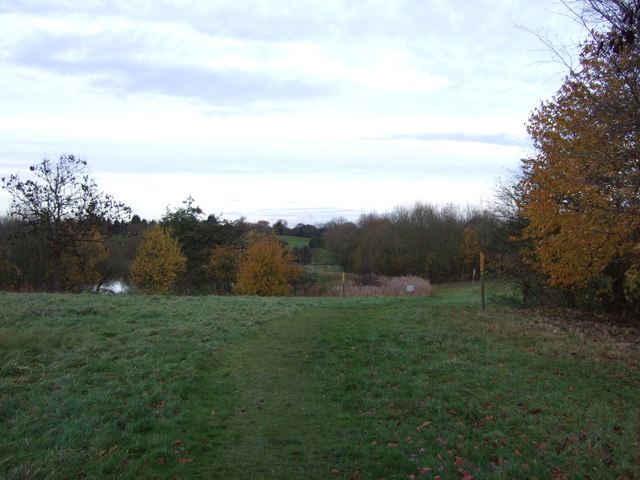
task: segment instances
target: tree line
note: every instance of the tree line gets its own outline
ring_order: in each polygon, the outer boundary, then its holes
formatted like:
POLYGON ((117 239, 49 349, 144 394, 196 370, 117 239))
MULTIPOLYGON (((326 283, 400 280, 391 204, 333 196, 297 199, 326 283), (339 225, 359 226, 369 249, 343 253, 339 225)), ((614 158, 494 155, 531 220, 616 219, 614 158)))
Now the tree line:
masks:
POLYGON ((306 292, 314 277, 302 267, 313 261, 314 251, 323 250, 325 263, 339 265, 343 271, 370 278, 376 275, 393 276, 418 276, 438 282, 465 280, 476 265, 480 249, 480 238, 492 217, 485 212, 448 205, 440 207, 419 203, 411 207, 397 207, 392 213, 363 215, 356 223, 337 218, 323 225, 299 224, 290 228, 284 218, 271 225, 266 220, 253 224, 241 219, 231 221, 204 213, 190 196, 180 207, 167 210, 160 220, 148 222, 131 213, 130 209, 99 190, 88 174, 87 162, 71 155, 64 155, 57 161, 45 160, 30 167, 31 177, 25 181, 16 174, 3 178, 3 185, 12 197, 10 215, 0 221, 0 288, 22 291, 78 291, 97 290, 110 280, 122 279, 143 293, 218 294, 286 294, 291 291, 306 292), (287 235, 308 238, 305 246, 289 249, 281 239, 287 235))
MULTIPOLYGON (((153 248, 163 244, 172 259, 175 277, 169 290, 181 293, 264 293, 270 276, 279 295, 304 281, 305 272, 299 266, 312 260, 314 251, 322 249, 328 261, 338 264, 344 271, 362 275, 417 275, 439 283, 469 278, 483 251, 491 275, 513 279, 521 285, 524 301, 594 307, 638 316, 640 301, 640 35, 640 0, 582 0, 570 10, 591 32, 581 45, 577 63, 566 62, 568 73, 559 91, 534 110, 526 126, 533 145, 532 154, 523 159, 515 175, 496 184, 494 200, 483 209, 419 203, 398 207, 390 213, 367 213, 355 222, 337 218, 324 225, 300 225, 290 228, 286 221, 249 223, 208 216, 188 198, 180 209, 168 210, 157 224, 140 221, 128 208, 101 192, 86 173, 86 162, 68 155, 55 162, 47 160, 30 168, 35 178, 23 181, 16 174, 3 178, 3 186, 12 197, 11 209, 0 228, 0 287, 13 289, 74 290, 115 277, 128 278, 143 291, 150 291, 151 275, 138 265, 149 264, 153 248), (309 238, 309 245, 290 253, 277 236, 292 235, 309 238), (252 277, 265 279, 246 287, 252 277), (253 265, 251 274, 242 271, 253 265)), ((174 278, 164 273, 159 278, 174 278)))
POLYGON ((11 195, 10 215, 0 220, 0 288, 18 291, 99 291, 104 284, 112 280, 125 280, 141 293, 219 294, 233 293, 266 295, 285 294, 290 282, 301 272, 294 256, 264 223, 251 224, 242 219, 232 221, 205 214, 189 196, 180 207, 172 210, 168 208, 160 220, 148 222, 131 213, 130 208, 98 190, 96 184, 87 173, 87 162, 72 155, 62 155, 58 161, 45 160, 30 167, 31 178, 23 180, 16 174, 2 179, 3 186, 11 195))

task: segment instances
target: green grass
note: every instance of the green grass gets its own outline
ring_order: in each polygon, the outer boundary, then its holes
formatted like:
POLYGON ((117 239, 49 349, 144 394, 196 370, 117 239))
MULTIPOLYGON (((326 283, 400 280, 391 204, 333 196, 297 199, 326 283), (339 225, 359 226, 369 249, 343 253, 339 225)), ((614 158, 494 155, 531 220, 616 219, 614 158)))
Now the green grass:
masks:
MULTIPOLYGON (((458 303, 476 303, 481 306, 481 285, 479 279, 474 282, 465 282, 441 284, 434 285, 433 296, 447 302, 458 303)), ((485 281, 485 302, 487 306, 508 306, 517 307, 522 306, 522 298, 517 286, 512 283, 498 280, 489 279, 485 281)))
POLYGON ((279 238, 284 240, 289 248, 300 248, 305 246, 309 246, 309 238, 286 235, 279 236, 279 238))
MULTIPOLYGON (((323 248, 312 248, 313 256, 312 264, 323 265, 323 268, 330 268, 336 271, 342 271, 341 267, 331 264, 335 263, 335 261, 333 253, 323 248)), ((289 249, 297 248, 301 248, 305 246, 309 246, 309 238, 285 235, 283 235, 278 237, 285 241, 289 249)))
POLYGON ((470 286, 453 285, 436 290, 436 298, 322 298, 172 297, 0 294, 0 478, 301 479, 428 479, 555 478, 632 479, 639 470, 640 393, 637 348, 598 334, 568 332, 531 311, 504 307, 504 287, 488 288, 488 310, 482 313, 470 286))

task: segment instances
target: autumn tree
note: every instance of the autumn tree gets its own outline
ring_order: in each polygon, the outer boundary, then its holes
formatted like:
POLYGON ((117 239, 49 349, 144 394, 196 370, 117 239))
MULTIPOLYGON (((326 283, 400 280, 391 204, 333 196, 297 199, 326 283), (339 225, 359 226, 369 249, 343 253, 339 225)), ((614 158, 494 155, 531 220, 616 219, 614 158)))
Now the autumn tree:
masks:
POLYGON ((101 264, 107 260, 109 256, 109 251, 107 246, 107 242, 103 234, 98 231, 94 231, 93 233, 88 235, 86 239, 76 244, 73 249, 64 253, 61 260, 62 266, 62 282, 65 290, 70 291, 79 292, 101 284, 104 279, 100 271, 101 264))
POLYGON ((212 249, 207 266, 209 273, 209 277, 214 285, 214 290, 219 293, 223 293, 228 294, 232 292, 232 288, 238 274, 238 266, 241 254, 240 249, 233 245, 218 245, 212 249))
POLYGON ((171 288, 181 277, 186 271, 186 258, 182 253, 179 243, 172 235, 171 230, 155 225, 146 231, 136 251, 135 258, 130 268, 129 281, 138 289, 144 293, 159 294, 168 294, 171 288))
POLYGON ((40 238, 46 246, 47 260, 51 265, 51 276, 48 288, 57 292, 63 288, 63 271, 66 257, 80 251, 79 245, 90 240, 95 231, 103 229, 105 224, 121 219, 130 214, 130 209, 110 196, 99 191, 95 182, 87 173, 87 162, 72 155, 63 155, 55 162, 45 159, 41 162, 30 167, 32 178, 25 180, 14 174, 2 178, 2 186, 11 195, 10 215, 24 224, 26 228, 19 230, 24 239, 28 236, 40 238))
POLYGON ((325 241, 325 248, 333 254, 338 265, 342 267, 344 271, 350 272, 355 268, 357 261, 357 250, 360 233, 357 225, 343 218, 338 218, 328 222, 325 226, 325 232, 323 237, 325 241))
POLYGON ((183 201, 182 206, 173 210, 168 209, 161 220, 163 225, 170 228, 178 241, 187 260, 187 270, 184 280, 184 288, 191 292, 205 291, 211 282, 209 260, 213 247, 229 245, 239 248, 242 244, 246 231, 246 226, 244 220, 230 221, 220 219, 214 215, 205 216, 203 210, 197 206, 192 196, 183 201))
POLYGON ((463 240, 462 252, 464 265, 470 270, 476 268, 478 265, 478 261, 481 251, 480 238, 478 230, 469 225, 465 227, 463 234, 464 235, 463 240))
POLYGON ((290 282, 302 273, 302 267, 296 263, 292 253, 286 250, 282 242, 275 237, 257 234, 249 242, 239 264, 237 282, 234 289, 237 294, 244 295, 273 296, 285 296, 289 294, 290 282))
POLYGON ((640 299, 640 128, 640 55, 635 41, 640 13, 636 2, 594 2, 586 2, 587 7, 608 4, 610 17, 617 16, 629 31, 613 26, 609 32, 597 33, 582 48, 579 68, 572 70, 553 99, 542 104, 531 116, 527 127, 535 148, 535 155, 523 160, 523 194, 522 213, 529 223, 525 230, 525 238, 532 240, 534 247, 530 260, 537 269, 547 275, 551 284, 572 292, 591 289, 604 296, 610 307, 619 311, 640 299))

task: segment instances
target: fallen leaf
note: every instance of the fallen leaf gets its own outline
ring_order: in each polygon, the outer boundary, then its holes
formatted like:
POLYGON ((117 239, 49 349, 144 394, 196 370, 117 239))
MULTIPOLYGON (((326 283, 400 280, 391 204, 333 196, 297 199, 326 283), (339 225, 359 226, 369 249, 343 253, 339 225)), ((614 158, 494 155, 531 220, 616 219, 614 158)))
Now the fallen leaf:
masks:
POLYGON ((425 421, 420 425, 415 427, 415 430, 419 432, 424 428, 427 428, 431 426, 432 424, 433 423, 429 421, 425 421))

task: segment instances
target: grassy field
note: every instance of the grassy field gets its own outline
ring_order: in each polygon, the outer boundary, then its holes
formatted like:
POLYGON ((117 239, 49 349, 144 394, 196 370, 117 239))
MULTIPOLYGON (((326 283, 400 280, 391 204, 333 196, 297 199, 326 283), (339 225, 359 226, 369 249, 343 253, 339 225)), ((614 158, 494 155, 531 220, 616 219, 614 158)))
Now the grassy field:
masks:
POLYGON ((477 287, 453 285, 437 289, 434 298, 307 298, 184 297, 0 294, 0 479, 363 479, 634 479, 640 470, 640 380, 637 330, 630 327, 611 328, 517 308, 507 289, 488 288, 488 310, 479 312, 477 287))
POLYGON ((305 246, 309 246, 309 238, 303 237, 293 236, 287 235, 283 235, 278 237, 283 240, 284 240, 289 248, 301 248, 305 246))
MULTIPOLYGON (((311 263, 322 266, 318 268, 328 269, 327 268, 338 271, 343 271, 339 266, 332 264, 336 262, 333 254, 329 251, 323 248, 315 248, 312 250, 313 254, 313 259, 311 263)), ((296 248, 309 247, 309 239, 310 238, 284 235, 278 237, 283 240, 284 240, 290 249, 296 248)))

